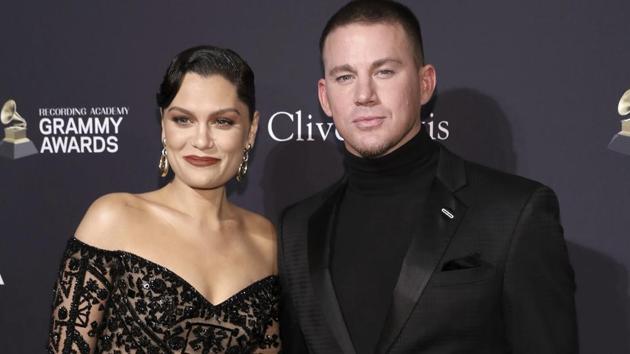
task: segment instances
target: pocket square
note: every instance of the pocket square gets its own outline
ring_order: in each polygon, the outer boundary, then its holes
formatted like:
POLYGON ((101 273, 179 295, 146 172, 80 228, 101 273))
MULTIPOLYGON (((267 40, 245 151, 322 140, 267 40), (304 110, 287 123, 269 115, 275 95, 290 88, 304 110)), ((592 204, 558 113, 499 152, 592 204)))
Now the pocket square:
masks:
POLYGON ((442 271, 448 271, 474 268, 478 267, 482 265, 481 257, 480 253, 474 253, 467 256, 459 258, 453 259, 445 263, 442 268, 442 271))

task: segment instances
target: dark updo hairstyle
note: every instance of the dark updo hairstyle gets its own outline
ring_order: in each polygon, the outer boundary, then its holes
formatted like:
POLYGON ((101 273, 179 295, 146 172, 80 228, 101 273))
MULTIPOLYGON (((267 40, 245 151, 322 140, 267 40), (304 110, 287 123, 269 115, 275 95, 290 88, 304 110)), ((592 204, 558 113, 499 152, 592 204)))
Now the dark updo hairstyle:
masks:
POLYGON ((250 121, 252 119, 255 109, 255 95, 254 74, 250 67, 239 55, 232 50, 206 45, 187 49, 175 56, 171 62, 167 70, 156 96, 158 105, 162 110, 169 106, 179 90, 185 74, 192 72, 205 77, 213 75, 219 75, 235 85, 238 97, 248 108, 250 121))

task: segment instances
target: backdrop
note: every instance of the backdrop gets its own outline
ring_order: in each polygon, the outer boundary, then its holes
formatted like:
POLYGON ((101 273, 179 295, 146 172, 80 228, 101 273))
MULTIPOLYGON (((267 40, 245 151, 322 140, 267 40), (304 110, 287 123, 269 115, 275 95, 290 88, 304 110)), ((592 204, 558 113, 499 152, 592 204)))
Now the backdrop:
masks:
MULTIPOLYGON (((203 43, 233 48, 247 60, 255 71, 261 124, 246 183, 229 186, 231 200, 275 220, 283 207, 320 189, 342 176, 339 142, 316 98, 316 82, 320 75, 317 41, 326 20, 340 5, 338 1, 104 1, 13 1, 4 3, 0 25, 0 104, 14 98, 18 113, 28 122, 27 133, 37 153, 16 159, 11 146, 1 147, 0 173, 0 353, 43 353, 49 322, 52 288, 62 251, 91 201, 109 192, 143 192, 160 186, 157 168, 160 150, 155 94, 169 60, 182 49, 203 43)), ((616 103, 630 84, 630 3, 626 0, 589 1, 583 0, 530 1, 472 0, 430 1, 404 1, 420 18, 424 32, 426 56, 438 71, 438 95, 426 112, 425 126, 435 138, 465 157, 499 169, 536 179, 552 187, 559 196, 565 233, 576 276, 580 339, 582 353, 630 353, 630 303, 628 277, 630 262, 630 156, 606 148, 621 126, 616 103)))

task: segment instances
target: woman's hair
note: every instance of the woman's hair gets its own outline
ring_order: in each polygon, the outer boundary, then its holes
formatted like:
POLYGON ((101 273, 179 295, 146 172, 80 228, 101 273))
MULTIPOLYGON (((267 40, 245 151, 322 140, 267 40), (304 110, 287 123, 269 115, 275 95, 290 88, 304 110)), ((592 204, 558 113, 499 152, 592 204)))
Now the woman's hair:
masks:
POLYGON ((238 97, 248 108, 250 121, 252 119, 255 109, 255 94, 254 73, 246 62, 234 51, 207 45, 186 49, 173 58, 165 74, 156 97, 158 106, 163 109, 169 106, 179 90, 185 74, 192 72, 205 77, 213 75, 219 75, 235 85, 238 97))

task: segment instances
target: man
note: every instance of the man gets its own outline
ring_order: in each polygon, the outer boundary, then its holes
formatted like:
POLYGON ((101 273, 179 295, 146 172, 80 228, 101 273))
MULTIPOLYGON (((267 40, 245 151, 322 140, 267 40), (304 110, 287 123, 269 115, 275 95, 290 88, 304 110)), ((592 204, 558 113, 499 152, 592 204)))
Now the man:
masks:
POLYGON ((539 183, 503 173, 463 160, 431 140, 421 126, 420 109, 433 95, 436 81, 435 69, 424 62, 419 24, 412 12, 401 4, 388 1, 354 1, 343 7, 328 21, 320 40, 324 76, 317 85, 322 110, 333 119, 345 142, 345 176, 336 184, 314 196, 286 209, 281 220, 279 252, 282 293, 281 328, 284 351, 295 353, 577 353, 573 274, 559 222, 558 202, 553 192, 539 183))

